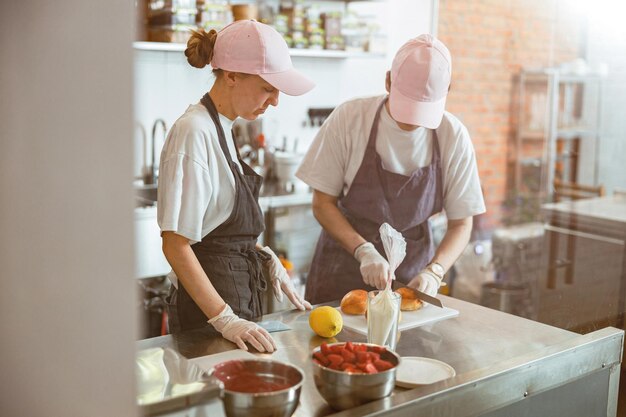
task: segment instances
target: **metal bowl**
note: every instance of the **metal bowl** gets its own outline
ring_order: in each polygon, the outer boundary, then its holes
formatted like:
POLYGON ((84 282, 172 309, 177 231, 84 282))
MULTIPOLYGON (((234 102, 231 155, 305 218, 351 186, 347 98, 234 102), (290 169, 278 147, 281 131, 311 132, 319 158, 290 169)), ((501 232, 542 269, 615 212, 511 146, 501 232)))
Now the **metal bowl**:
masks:
MULTIPOLYGON (((320 394, 333 409, 342 410, 354 407, 389 396, 392 392, 395 385, 396 369, 400 362, 400 356, 392 351, 387 350, 380 357, 396 365, 391 369, 374 374, 357 374, 334 370, 323 366, 313 361, 314 378, 316 387, 320 394)), ((313 350, 311 357, 321 349, 319 347, 313 350)), ((370 346, 379 346, 373 344, 363 343, 353 343, 370 346)), ((346 343, 334 343, 327 346, 342 345, 346 343)))
POLYGON ((226 416, 231 417, 290 417, 297 408, 304 378, 303 371, 292 365, 270 360, 252 359, 250 360, 234 360, 223 362, 215 366, 210 372, 211 377, 218 380, 221 387, 221 395, 226 416))

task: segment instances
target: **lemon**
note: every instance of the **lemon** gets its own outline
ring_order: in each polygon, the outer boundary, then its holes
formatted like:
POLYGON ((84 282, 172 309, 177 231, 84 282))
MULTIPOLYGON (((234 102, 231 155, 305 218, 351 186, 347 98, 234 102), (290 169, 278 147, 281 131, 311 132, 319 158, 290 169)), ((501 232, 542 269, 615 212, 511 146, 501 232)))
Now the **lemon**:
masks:
POLYGON ((335 308, 328 306, 321 306, 323 307, 318 307, 312 310, 309 317, 309 325, 316 334, 322 337, 328 338, 336 336, 341 331, 343 326, 343 322, 341 314, 335 308))

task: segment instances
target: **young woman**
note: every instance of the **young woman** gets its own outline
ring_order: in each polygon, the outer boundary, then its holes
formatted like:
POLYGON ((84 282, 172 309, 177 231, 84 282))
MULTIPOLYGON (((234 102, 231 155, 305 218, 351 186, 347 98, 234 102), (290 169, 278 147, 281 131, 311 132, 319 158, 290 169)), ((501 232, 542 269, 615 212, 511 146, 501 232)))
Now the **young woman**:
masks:
POLYGON ((280 261, 269 247, 261 248, 257 243, 258 236, 264 229, 263 215, 257 202, 262 178, 241 160, 231 133, 233 121, 238 117, 253 121, 270 106, 277 106, 280 92, 290 95, 301 95, 313 88, 314 84, 293 68, 286 43, 272 27, 250 20, 234 22, 219 32, 201 30, 192 34, 185 52, 189 63, 198 69, 210 64, 216 79, 210 91, 196 105, 191 105, 172 127, 161 154, 158 200, 158 220, 162 233, 163 251, 173 270, 169 277, 173 284, 168 300, 170 329, 172 333, 210 325, 240 348, 247 350, 246 342, 261 352, 273 352, 277 347, 268 332, 250 320, 262 315, 262 294, 267 288, 262 267, 268 268, 274 294, 281 299, 283 291, 296 307, 302 310, 312 308, 296 291, 280 261))

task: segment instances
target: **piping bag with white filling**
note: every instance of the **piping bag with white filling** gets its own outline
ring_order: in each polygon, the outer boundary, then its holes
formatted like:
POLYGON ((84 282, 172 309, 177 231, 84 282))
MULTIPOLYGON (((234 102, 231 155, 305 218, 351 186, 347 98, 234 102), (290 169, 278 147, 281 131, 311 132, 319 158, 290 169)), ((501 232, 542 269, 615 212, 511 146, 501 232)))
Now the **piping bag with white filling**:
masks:
POLYGON ((406 242, 402 235, 387 223, 383 223, 379 230, 384 249, 386 254, 389 265, 389 275, 385 289, 379 292, 370 303, 368 309, 368 318, 370 321, 368 328, 369 333, 368 342, 384 346, 395 323, 399 318, 399 313, 400 303, 394 302, 394 294, 391 288, 391 283, 395 278, 395 271, 403 260, 406 254, 406 242))

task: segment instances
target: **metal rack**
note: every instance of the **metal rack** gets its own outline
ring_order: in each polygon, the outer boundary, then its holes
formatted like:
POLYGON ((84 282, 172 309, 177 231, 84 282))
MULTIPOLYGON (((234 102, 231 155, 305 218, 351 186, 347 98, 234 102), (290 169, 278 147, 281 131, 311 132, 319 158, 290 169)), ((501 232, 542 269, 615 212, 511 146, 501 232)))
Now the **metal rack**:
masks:
POLYGON ((575 75, 562 73, 557 67, 538 70, 522 70, 519 79, 519 101, 518 124, 515 140, 515 185, 518 195, 537 198, 542 202, 552 197, 554 179, 597 185, 598 179, 598 162, 600 139, 600 110, 603 76, 596 74, 575 75), (593 179, 579 173, 581 158, 588 157, 578 147, 584 140, 586 148, 593 147, 593 179), (568 172, 566 179, 559 169, 567 160, 573 164, 572 172, 568 172), (558 151, 557 144, 566 150, 558 151))

